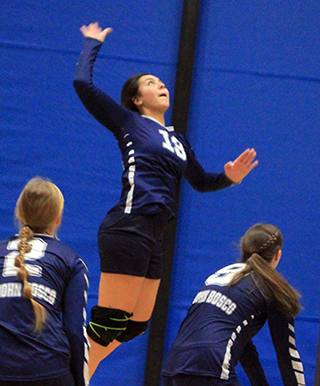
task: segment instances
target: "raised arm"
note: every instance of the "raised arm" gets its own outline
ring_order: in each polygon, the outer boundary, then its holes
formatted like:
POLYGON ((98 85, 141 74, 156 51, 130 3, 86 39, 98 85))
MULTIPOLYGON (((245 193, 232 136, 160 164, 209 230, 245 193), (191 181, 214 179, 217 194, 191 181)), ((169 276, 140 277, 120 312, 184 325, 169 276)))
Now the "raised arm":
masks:
POLYGON ((236 160, 228 162, 224 167, 225 173, 227 177, 235 183, 239 183, 250 171, 258 165, 258 160, 254 161, 257 152, 253 149, 246 149, 236 160))
POLYGON ((104 42, 105 39, 107 35, 113 31, 113 29, 109 27, 102 30, 102 29, 97 22, 87 25, 89 26, 83 25, 80 29, 84 37, 88 37, 99 40, 99 41, 104 42))
POLYGON ((183 141, 184 145, 188 155, 188 166, 184 176, 187 179, 194 189, 201 192, 207 192, 219 190, 240 182, 253 168, 257 166, 258 161, 254 161, 256 154, 255 149, 246 149, 235 161, 231 161, 226 164, 224 168, 224 173, 206 172, 197 159, 195 154, 191 146, 186 139, 183 141))
POLYGON ((109 95, 95 85, 92 80, 94 63, 102 45, 106 37, 113 29, 109 28, 102 30, 97 23, 93 23, 86 26, 82 26, 80 29, 84 37, 83 49, 80 56, 77 64, 73 83, 76 91, 82 103, 92 116, 104 126, 115 134, 116 138, 122 135, 122 127, 132 116, 132 112, 126 109, 113 100, 109 95))
POLYGON ((182 142, 185 150, 187 154, 187 168, 183 175, 194 189, 200 192, 209 192, 219 190, 233 185, 233 183, 223 172, 219 173, 205 171, 201 164, 199 162, 196 156, 192 147, 186 138, 181 134, 177 132, 176 135, 178 139, 182 142))

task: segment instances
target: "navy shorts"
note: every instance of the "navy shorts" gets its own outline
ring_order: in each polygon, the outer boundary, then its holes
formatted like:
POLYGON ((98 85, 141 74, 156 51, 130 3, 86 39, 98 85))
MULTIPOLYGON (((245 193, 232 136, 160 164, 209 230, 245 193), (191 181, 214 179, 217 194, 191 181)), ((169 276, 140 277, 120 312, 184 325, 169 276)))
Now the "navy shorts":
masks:
POLYGON ((73 377, 70 372, 69 374, 56 378, 46 379, 42 380, 18 381, 8 381, 0 380, 0 386, 75 386, 75 382, 73 377))
POLYGON ((121 274, 144 277, 151 279, 160 279, 162 272, 162 244, 163 236, 169 217, 167 211, 155 214, 139 214, 109 213, 104 219, 100 226, 98 234, 98 242, 101 265, 101 272, 121 274))
POLYGON ((163 376, 164 386, 200 386, 198 385, 205 386, 241 386, 237 379, 229 380, 222 380, 214 377, 206 376, 199 376, 190 374, 178 374, 171 377, 167 376, 163 376))

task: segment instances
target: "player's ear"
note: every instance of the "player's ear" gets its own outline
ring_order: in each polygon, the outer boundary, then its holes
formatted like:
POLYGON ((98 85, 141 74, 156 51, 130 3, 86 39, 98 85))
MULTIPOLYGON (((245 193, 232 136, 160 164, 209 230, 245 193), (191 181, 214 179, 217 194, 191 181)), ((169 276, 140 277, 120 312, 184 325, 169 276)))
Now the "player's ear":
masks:
POLYGON ((61 217, 63 216, 60 215, 56 218, 55 223, 57 226, 60 225, 61 221, 61 217))
POLYGON ((140 97, 138 96, 136 96, 132 98, 133 103, 137 106, 140 106, 142 103, 142 101, 140 97))

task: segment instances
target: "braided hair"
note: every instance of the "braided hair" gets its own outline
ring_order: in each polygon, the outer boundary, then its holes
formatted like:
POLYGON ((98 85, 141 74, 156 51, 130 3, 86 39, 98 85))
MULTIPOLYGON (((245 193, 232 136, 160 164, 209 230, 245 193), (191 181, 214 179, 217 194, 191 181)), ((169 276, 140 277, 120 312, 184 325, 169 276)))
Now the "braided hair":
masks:
POLYGON ((250 274, 256 284, 258 289, 261 284, 266 294, 281 312, 282 312, 289 318, 297 316, 301 308, 299 301, 301 295, 285 280, 283 276, 274 269, 270 264, 273 258, 282 248, 283 237, 279 229, 271 224, 256 224, 247 231, 240 241, 242 253, 242 260, 246 265, 243 270, 236 274, 229 284, 230 287, 240 281, 245 275, 250 274))
POLYGON ((24 226, 19 233, 19 237, 21 240, 18 245, 19 254, 15 257, 14 265, 18 268, 17 275, 23 283, 23 296, 31 301, 34 310, 35 316, 35 331, 40 332, 42 329, 45 322, 46 316, 45 308, 39 303, 33 299, 32 291, 30 283, 28 281, 28 277, 31 275, 25 265, 25 254, 29 253, 32 249, 29 241, 33 238, 34 234, 32 230, 29 226, 24 226))
POLYGON ((35 177, 29 181, 22 191, 17 201, 15 213, 16 217, 19 221, 19 226, 20 230, 19 235, 20 241, 18 245, 19 254, 16 256, 14 264, 18 268, 17 275, 23 283, 23 296, 31 301, 35 314, 35 331, 40 332, 43 328, 46 318, 45 308, 41 304, 34 300, 30 283, 28 281, 30 273, 25 265, 25 254, 32 252, 32 245, 28 242, 33 239, 35 233, 46 233, 59 217, 62 213, 64 202, 63 195, 57 186, 51 182, 40 177, 35 177))

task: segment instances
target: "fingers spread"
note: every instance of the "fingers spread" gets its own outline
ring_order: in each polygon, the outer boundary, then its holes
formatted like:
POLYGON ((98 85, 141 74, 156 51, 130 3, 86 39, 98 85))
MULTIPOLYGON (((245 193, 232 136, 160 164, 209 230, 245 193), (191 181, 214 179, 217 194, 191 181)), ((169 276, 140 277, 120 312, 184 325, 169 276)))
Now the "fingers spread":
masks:
POLYGON ((258 165, 258 160, 255 161, 255 162, 250 165, 249 170, 250 171, 258 165))
POLYGON ((101 34, 103 38, 104 37, 105 38, 107 34, 111 33, 112 31, 113 33, 113 29, 109 27, 105 29, 104 29, 101 34))
POLYGON ((247 149, 237 158, 235 162, 240 162, 248 166, 252 163, 256 156, 256 152, 253 148, 251 149, 247 149))

